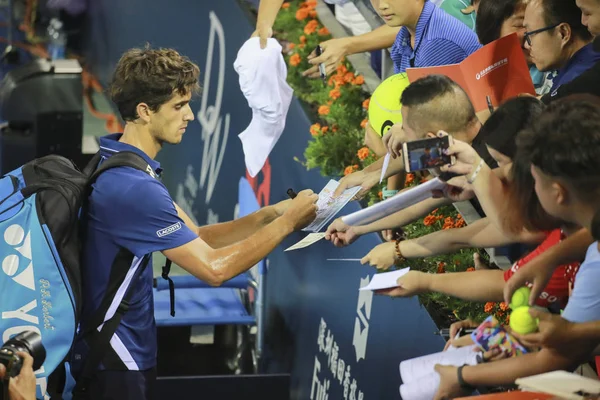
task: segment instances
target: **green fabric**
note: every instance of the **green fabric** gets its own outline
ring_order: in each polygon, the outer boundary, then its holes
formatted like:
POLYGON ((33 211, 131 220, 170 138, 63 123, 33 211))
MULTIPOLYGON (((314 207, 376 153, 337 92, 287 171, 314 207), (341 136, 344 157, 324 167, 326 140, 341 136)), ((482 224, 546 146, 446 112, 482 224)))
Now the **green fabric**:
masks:
POLYGON ((450 15, 451 15, 459 20, 469 27, 471 30, 475 31, 475 24, 476 14, 474 11, 466 15, 461 11, 471 6, 471 0, 444 0, 439 6, 450 15))

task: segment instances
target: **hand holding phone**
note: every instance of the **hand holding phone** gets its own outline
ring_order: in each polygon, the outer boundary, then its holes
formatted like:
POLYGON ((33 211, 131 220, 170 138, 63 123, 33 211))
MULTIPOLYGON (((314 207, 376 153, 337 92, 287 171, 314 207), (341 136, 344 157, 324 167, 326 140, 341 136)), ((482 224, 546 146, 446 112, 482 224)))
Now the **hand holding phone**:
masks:
POLYGON ((452 136, 448 136, 438 137, 413 141, 403 143, 403 156, 406 172, 412 172, 431 169, 440 167, 444 165, 453 165, 456 161, 454 156, 447 155, 445 151, 453 144, 452 136))
MULTIPOLYGON (((327 77, 325 69, 325 65, 323 63, 319 63, 318 65, 320 78, 326 83, 327 77)), ((316 55, 317 57, 321 56, 322 52, 322 49, 320 45, 317 45, 316 50, 315 48, 316 55)))

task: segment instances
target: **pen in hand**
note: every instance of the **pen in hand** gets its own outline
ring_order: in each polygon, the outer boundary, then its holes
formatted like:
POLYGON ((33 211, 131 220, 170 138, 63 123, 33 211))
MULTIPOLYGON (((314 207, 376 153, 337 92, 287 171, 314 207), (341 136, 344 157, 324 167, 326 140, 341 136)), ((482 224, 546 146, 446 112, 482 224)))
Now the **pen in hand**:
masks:
POLYGON ((297 193, 291 188, 289 188, 286 193, 287 193, 287 194, 290 198, 291 199, 293 200, 297 195, 297 193))

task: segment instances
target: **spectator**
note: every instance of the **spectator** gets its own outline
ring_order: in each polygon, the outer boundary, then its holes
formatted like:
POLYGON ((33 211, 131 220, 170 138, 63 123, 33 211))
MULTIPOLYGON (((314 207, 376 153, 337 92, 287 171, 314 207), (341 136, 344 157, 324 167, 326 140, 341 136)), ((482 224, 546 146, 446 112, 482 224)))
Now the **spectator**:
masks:
MULTIPOLYGON (((591 231, 596 241, 590 246, 576 278, 572 295, 562 315, 567 321, 581 323, 600 320, 600 298, 596 295, 600 282, 600 260, 598 223, 600 219, 597 199, 600 183, 600 97, 580 96, 560 100, 552 104, 531 128, 518 137, 518 151, 530 161, 532 174, 535 181, 535 191, 543 208, 551 215, 562 220, 585 227, 591 231)), ((434 399, 451 398, 472 392, 472 386, 492 386, 513 384, 516 378, 562 369, 571 369, 591 354, 596 343, 589 341, 581 341, 566 355, 544 347, 540 351, 496 362, 491 365, 483 364, 458 368, 436 365, 440 378, 440 387, 434 399)), ((463 146, 457 143, 449 151, 461 159, 461 163, 468 162, 461 154, 463 146)), ((475 173, 474 182, 476 192, 485 184, 475 173)), ((472 175, 472 164, 470 170, 461 169, 472 175)))
POLYGON ((562 84, 570 82, 576 77, 593 66, 600 58, 600 54, 594 50, 591 42, 592 36, 581 22, 582 14, 574 0, 531 0, 527 6, 524 23, 528 31, 525 35, 526 46, 530 51, 532 61, 540 71, 558 71, 558 75, 554 78, 551 93, 555 93, 562 84))
POLYGON ((403 72, 410 67, 426 67, 459 63, 480 47, 476 35, 464 25, 427 0, 372 0, 373 6, 387 24, 369 33, 359 36, 333 39, 320 43, 324 53, 318 57, 313 53, 309 62, 315 66, 304 72, 304 76, 319 78, 318 64, 324 63, 328 74, 334 70, 338 62, 346 55, 386 48, 393 46, 391 52, 395 73, 403 72))
POLYGON ((441 0, 437 5, 447 13, 465 24, 471 30, 475 31, 476 23, 476 16, 477 16, 475 8, 471 1, 472 0, 441 0))
MULTIPOLYGON (((11 377, 10 380, 5 380, 6 369, 4 365, 0 363, 0 381, 5 383, 8 382, 8 399, 4 400, 36 400, 36 380, 33 369, 33 359, 30 354, 23 352, 16 352, 23 360, 23 364, 20 373, 15 377, 11 377)), ((2 384, 0 384, 0 390, 2 390, 2 384)))

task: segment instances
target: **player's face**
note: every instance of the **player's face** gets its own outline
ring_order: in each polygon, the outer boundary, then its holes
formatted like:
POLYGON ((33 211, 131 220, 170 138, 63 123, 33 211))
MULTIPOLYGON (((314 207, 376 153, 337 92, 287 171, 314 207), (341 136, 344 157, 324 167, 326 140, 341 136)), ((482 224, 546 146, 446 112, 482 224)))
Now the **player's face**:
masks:
POLYGON ((177 144, 181 142, 184 133, 189 122, 194 120, 194 115, 189 104, 191 97, 191 93, 184 95, 176 94, 167 102, 161 105, 157 111, 152 114, 150 125, 150 129, 154 137, 161 142, 172 144, 177 144))

